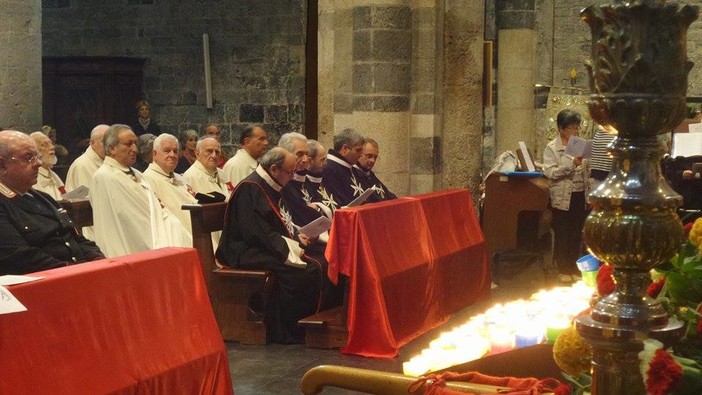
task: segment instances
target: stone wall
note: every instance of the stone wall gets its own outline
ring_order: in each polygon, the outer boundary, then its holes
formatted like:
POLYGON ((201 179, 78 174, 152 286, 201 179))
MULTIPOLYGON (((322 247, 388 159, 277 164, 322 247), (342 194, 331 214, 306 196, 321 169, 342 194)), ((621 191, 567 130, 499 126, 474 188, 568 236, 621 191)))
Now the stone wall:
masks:
POLYGON ((41 49, 41 2, 37 0, 0 0, 0 13, 3 17, 3 26, 0 32, 0 129, 12 129, 28 132, 39 130, 42 124, 41 49))
POLYGON ((172 133, 191 128, 200 130, 208 123, 219 123, 223 131, 223 141, 237 141, 242 126, 249 123, 263 124, 274 138, 283 133, 293 131, 303 132, 305 100, 305 48, 306 0, 275 0, 203 1, 171 0, 167 1, 137 0, 110 2, 99 0, 81 1, 45 2, 43 32, 44 56, 122 56, 146 58, 144 74, 144 97, 151 102, 153 115, 164 131, 172 133), (209 33, 214 109, 206 109, 202 36, 209 33))

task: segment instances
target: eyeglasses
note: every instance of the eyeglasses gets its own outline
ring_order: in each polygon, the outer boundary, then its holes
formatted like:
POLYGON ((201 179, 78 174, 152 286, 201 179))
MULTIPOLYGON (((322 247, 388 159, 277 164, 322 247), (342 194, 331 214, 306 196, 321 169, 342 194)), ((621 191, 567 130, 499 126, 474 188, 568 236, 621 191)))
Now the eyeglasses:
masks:
POLYGON ((14 160, 19 160, 24 162, 28 164, 33 164, 44 161, 43 160, 43 156, 37 153, 31 154, 33 153, 29 153, 22 156, 20 157, 16 157, 12 156, 7 159, 14 160))

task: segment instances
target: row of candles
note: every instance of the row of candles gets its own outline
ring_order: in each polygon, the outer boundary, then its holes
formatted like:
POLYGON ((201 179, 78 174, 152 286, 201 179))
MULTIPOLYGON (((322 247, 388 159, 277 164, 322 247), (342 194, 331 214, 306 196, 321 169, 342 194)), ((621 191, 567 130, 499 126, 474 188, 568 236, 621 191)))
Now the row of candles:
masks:
POLYGON ((522 299, 503 304, 497 304, 481 314, 471 317, 468 321, 452 330, 443 333, 418 355, 403 363, 404 374, 417 377, 425 374, 477 359, 490 354, 494 354, 542 343, 547 341, 553 343, 560 333, 568 327, 575 316, 588 308, 594 289, 580 281, 571 286, 539 291, 526 300, 522 299))

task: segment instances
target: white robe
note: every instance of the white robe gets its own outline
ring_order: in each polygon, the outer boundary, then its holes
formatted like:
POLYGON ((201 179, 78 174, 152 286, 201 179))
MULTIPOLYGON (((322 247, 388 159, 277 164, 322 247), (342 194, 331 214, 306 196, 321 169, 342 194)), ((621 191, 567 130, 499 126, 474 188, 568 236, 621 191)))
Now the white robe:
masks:
POLYGON ((230 183, 232 188, 236 186, 239 182, 255 171, 258 165, 257 160, 252 157, 243 149, 239 149, 234 156, 227 161, 223 167, 224 181, 230 183))
MULTIPOLYGON (((216 168, 214 174, 210 174, 202 164, 201 162, 196 160, 187 171, 183 173, 186 183, 191 186, 196 193, 207 193, 215 191, 221 193, 225 196, 227 201, 229 200, 231 191, 230 192, 222 179, 221 170, 216 168)), ((212 232, 212 239, 214 250, 216 250, 221 236, 221 231, 212 232)))
POLYGON ((68 171, 66 179, 66 187, 67 191, 71 191, 82 185, 89 187, 93 175, 102 164, 104 162, 93 149, 89 146, 84 153, 75 160, 71 165, 68 171))
POLYGON ((41 191, 46 193, 50 195, 54 200, 58 201, 62 199, 62 193, 61 189, 64 188, 64 184, 56 173, 49 169, 43 167, 39 167, 39 173, 37 177, 37 183, 33 185, 33 189, 41 191))
POLYGON ((190 234, 169 210, 162 207, 156 196, 139 171, 133 169, 134 177, 127 173, 129 169, 110 157, 106 157, 103 164, 93 176, 90 187, 90 199, 93 210, 95 241, 107 257, 114 257, 147 250, 171 246, 182 247, 192 247, 192 238, 190 234))
POLYGON ((192 204, 197 202, 193 195, 192 188, 187 184, 182 176, 176 173, 172 173, 172 178, 156 163, 152 162, 144 172, 143 175, 162 204, 172 212, 190 234, 192 228, 190 216, 190 212, 181 208, 183 204, 192 204))
POLYGON ((191 186, 195 193, 207 193, 215 191, 224 195, 228 201, 231 191, 229 191, 223 179, 222 171, 216 167, 213 174, 209 173, 200 161, 196 161, 183 173, 186 183, 191 186))
MULTIPOLYGON (((65 184, 67 192, 74 190, 82 185, 88 187, 89 187, 93 175, 102 164, 104 162, 95 151, 89 146, 84 153, 73 162, 69 168, 66 179, 66 184, 65 184)), ((83 227, 81 231, 83 236, 91 240, 95 239, 93 227, 83 227)))

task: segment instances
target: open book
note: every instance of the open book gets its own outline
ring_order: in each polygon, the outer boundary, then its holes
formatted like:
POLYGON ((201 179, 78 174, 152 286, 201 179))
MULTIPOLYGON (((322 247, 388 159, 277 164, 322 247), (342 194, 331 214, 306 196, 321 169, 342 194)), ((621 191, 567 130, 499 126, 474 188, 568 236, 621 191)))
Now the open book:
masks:
POLYGON ((352 207, 360 205, 366 201, 370 195, 374 192, 374 188, 367 188, 363 193, 348 204, 344 207, 352 207))
POLYGON ((679 156, 686 157, 702 155, 702 133, 674 133, 671 152, 671 156, 674 158, 679 156))
POLYGON ((318 237, 321 234, 330 229, 332 222, 330 219, 324 216, 320 216, 320 217, 311 222, 306 225, 299 228, 299 232, 309 237, 314 238, 318 237))
POLYGON ((67 200, 79 200, 87 198, 89 194, 89 188, 84 185, 80 185, 80 186, 71 191, 66 193, 62 195, 62 199, 67 200))
POLYGON ((575 136, 571 136, 565 149, 565 154, 574 157, 578 157, 589 158, 591 151, 591 141, 575 136))

